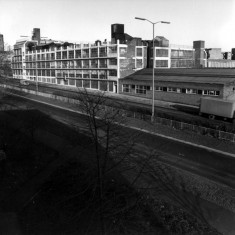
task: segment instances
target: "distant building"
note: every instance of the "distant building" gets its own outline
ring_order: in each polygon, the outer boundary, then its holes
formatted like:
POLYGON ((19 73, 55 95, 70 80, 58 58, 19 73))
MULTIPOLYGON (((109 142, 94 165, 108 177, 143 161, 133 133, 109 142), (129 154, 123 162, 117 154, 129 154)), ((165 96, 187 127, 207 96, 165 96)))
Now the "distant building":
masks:
POLYGON ((4 51, 4 39, 2 34, 0 34, 0 51, 4 51))
MULTIPOLYGON (((223 52, 222 53, 221 48, 205 48, 205 41, 194 41, 195 57, 195 67, 198 68, 206 68, 204 67, 213 68, 234 68, 235 66, 235 61, 234 62, 233 59, 233 54, 230 52, 223 52)), ((235 59, 235 57, 234 56, 234 61, 235 59)))

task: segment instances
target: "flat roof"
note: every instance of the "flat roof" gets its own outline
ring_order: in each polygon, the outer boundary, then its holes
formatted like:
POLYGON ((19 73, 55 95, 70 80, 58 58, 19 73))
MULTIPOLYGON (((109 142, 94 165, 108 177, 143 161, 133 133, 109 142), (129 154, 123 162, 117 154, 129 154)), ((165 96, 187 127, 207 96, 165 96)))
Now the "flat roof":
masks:
MULTIPOLYGON (((221 69, 155 69, 155 81, 179 82, 200 83, 221 84, 225 84, 233 82, 235 83, 235 69, 223 69, 219 68, 221 69)), ((136 72, 124 78, 121 79, 123 80, 134 81, 152 81, 152 69, 147 68, 149 69, 143 69, 136 72)))

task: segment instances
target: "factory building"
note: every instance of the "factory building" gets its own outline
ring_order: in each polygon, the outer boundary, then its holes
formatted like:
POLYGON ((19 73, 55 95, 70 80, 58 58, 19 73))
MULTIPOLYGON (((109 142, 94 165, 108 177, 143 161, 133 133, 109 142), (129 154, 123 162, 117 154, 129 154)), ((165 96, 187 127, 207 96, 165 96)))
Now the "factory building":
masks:
POLYGON ((112 42, 98 40, 93 43, 73 43, 50 40, 42 40, 40 37, 40 29, 34 29, 32 38, 28 39, 18 40, 14 46, 14 56, 12 62, 13 76, 16 78, 48 83, 63 85, 74 86, 105 91, 114 92, 118 92, 118 79, 122 78, 146 66, 146 46, 143 45, 140 38, 134 38, 124 33, 124 25, 114 24, 111 31, 112 37, 112 42))
POLYGON ((161 36, 156 36, 154 44, 154 59, 153 56, 153 49, 152 40, 142 40, 141 38, 133 37, 125 33, 123 24, 111 24, 111 41, 104 40, 103 42, 98 40, 93 43, 75 43, 41 39, 40 28, 34 28, 32 34, 31 38, 17 40, 14 46, 14 56, 12 62, 13 76, 16 78, 68 86, 74 86, 112 92, 119 92, 119 79, 123 78, 143 68, 149 68, 153 66, 153 60, 155 68, 189 68, 194 66, 194 49, 191 47, 186 47, 169 44, 169 40, 161 36))

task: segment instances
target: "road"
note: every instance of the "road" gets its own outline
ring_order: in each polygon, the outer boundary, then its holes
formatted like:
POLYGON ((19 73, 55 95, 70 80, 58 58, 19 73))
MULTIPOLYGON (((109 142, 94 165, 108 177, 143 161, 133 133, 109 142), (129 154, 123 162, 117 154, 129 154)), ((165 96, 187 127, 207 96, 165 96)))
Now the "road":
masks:
MULTIPOLYGON (((232 212, 233 208, 227 208, 226 205, 221 204, 224 198, 219 198, 213 199, 214 193, 220 191, 228 190, 232 197, 235 197, 234 159, 230 156, 202 148, 159 136, 140 132, 136 141, 135 148, 138 153, 133 157, 145 159, 152 154, 154 155, 148 169, 155 170, 154 168, 159 166, 159 160, 163 166, 170 166, 170 173, 179 174, 183 172, 189 182, 193 182, 196 180, 199 182, 196 188, 205 187, 205 190, 211 189, 213 195, 203 195, 208 192, 201 192, 201 205, 203 205, 205 215, 209 221, 210 220, 213 225, 216 225, 215 220, 220 222, 219 226, 223 226, 220 230, 226 229, 230 231, 235 231, 233 220, 235 220, 235 216, 232 212), (206 199, 211 202, 207 204, 206 199), (226 227, 222 225, 226 223, 226 227), (212 207, 213 203, 213 209, 209 209, 212 207)), ((56 119, 74 127, 78 127, 82 131, 86 132, 84 116, 80 114, 59 108, 19 97, 11 97, 13 96, 7 98, 8 106, 12 106, 22 108, 35 108, 47 114, 56 119)), ((128 132, 133 132, 133 135, 136 135, 137 130, 128 129, 128 132)), ((155 179, 156 175, 154 173, 151 177, 155 179)), ((190 185, 186 187, 190 189, 190 185)))

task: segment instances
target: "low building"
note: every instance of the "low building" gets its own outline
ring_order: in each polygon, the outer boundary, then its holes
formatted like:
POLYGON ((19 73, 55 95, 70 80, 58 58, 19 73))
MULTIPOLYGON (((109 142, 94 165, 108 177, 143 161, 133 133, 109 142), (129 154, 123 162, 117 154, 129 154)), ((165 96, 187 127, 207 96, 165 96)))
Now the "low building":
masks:
POLYGON ((153 90, 152 84, 152 69, 144 69, 139 71, 120 80, 119 93, 123 94, 152 99, 152 93, 154 89, 154 96, 156 100, 199 106, 200 102, 200 98, 203 96, 208 96, 223 99, 235 100, 235 69, 187 69, 180 69, 158 70, 155 71, 155 85, 153 90))

